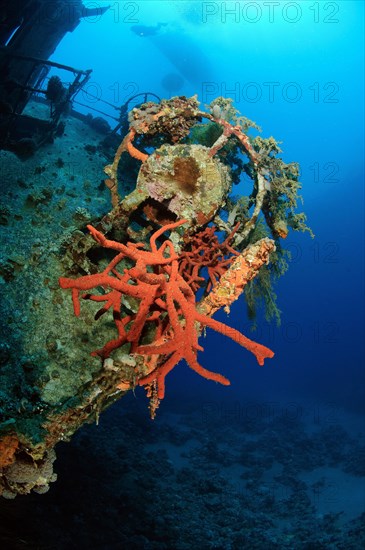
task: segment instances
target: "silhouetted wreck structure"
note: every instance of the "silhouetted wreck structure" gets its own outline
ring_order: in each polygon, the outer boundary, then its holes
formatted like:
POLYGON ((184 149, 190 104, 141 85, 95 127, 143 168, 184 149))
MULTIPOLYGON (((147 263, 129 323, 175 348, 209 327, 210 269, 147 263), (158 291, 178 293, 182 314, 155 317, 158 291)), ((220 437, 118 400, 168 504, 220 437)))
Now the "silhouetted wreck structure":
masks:
POLYGON ((90 77, 91 70, 82 70, 48 61, 65 34, 73 31, 84 17, 99 15, 106 11, 109 7, 89 9, 82 4, 82 0, 8 0, 0 0, 0 148, 12 149, 20 154, 30 154, 46 141, 52 141, 55 135, 62 135, 64 126, 61 116, 69 109, 73 99, 90 77), (48 119, 39 119, 23 113, 32 94, 49 101, 50 109, 48 119), (66 71, 68 84, 66 87, 58 76, 47 77, 51 68, 66 71))

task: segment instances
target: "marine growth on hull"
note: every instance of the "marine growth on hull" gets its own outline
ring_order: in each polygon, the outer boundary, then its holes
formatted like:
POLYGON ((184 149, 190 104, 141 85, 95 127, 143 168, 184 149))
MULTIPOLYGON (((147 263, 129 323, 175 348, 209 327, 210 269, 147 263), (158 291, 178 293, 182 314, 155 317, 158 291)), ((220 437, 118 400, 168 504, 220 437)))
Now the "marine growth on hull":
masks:
POLYGON ((1 204, 1 224, 4 231, 4 250, 0 265, 3 314, 7 321, 5 343, 1 349, 1 381, 0 490, 6 498, 32 491, 45 492, 54 476, 55 443, 67 439, 86 422, 96 422, 103 410, 130 390, 145 391, 149 399, 149 415, 154 418, 176 369, 190 368, 209 382, 230 385, 229 372, 216 372, 203 357, 205 330, 217 331, 241 347, 242 365, 252 357, 264 368, 275 353, 262 341, 255 341, 227 322, 217 321, 213 315, 221 309, 228 313, 236 299, 254 325, 257 307, 263 307, 267 319, 281 322, 273 284, 288 269, 285 240, 290 230, 309 231, 303 213, 296 212, 300 189, 298 164, 283 162, 276 139, 260 137, 260 127, 237 112, 231 99, 219 97, 206 107, 200 106, 197 97, 180 97, 137 105, 129 112, 129 127, 116 147, 109 159, 97 135, 78 120, 70 121, 66 137, 41 149, 25 162, 8 152, 2 153, 8 162, 9 205, 1 204), (19 231, 6 231, 17 224, 19 231), (24 176, 17 170, 22 163, 24 176), (71 171, 73 160, 79 164, 71 171))

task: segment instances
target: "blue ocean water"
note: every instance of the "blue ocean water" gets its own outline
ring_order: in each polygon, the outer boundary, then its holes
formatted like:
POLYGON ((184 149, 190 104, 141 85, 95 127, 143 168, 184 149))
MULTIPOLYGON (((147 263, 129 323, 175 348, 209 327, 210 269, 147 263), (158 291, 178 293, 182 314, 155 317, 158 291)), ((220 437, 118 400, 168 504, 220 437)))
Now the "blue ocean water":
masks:
POLYGON ((99 109, 115 118, 118 107, 140 92, 150 92, 162 98, 196 94, 203 106, 218 96, 232 97, 236 109, 262 127, 262 137, 273 136, 282 143, 284 161, 298 161, 301 167, 303 207, 315 237, 291 232, 283 245, 292 252, 289 270, 277 283, 278 305, 282 313, 281 327, 267 322, 260 311, 257 329, 252 333, 243 301, 233 304, 229 317, 220 312, 216 317, 273 349, 276 356, 260 368, 247 352, 222 335, 207 331, 199 359, 203 366, 228 377, 232 384, 227 388, 205 381, 181 363, 167 378, 166 395, 152 424, 148 417, 146 400, 141 387, 123 399, 102 416, 99 427, 86 427, 59 455, 59 480, 47 495, 34 500, 41 517, 47 517, 44 504, 48 498, 53 515, 47 533, 49 548, 195 548, 213 549, 290 548, 362 548, 364 534, 358 525, 352 527, 353 537, 350 541, 348 524, 365 513, 364 452, 365 414, 364 321, 364 2, 348 0, 326 1, 210 2, 174 0, 90 2, 110 9, 84 21, 60 43, 52 60, 94 72, 74 106, 84 114, 99 109), (362 465, 349 466, 354 452, 362 465), (285 465, 282 472, 275 469, 278 463, 285 465), (245 536, 235 525, 241 522, 245 536), (286 516, 277 512, 287 506, 286 516), (225 511, 230 525, 224 524, 225 511))

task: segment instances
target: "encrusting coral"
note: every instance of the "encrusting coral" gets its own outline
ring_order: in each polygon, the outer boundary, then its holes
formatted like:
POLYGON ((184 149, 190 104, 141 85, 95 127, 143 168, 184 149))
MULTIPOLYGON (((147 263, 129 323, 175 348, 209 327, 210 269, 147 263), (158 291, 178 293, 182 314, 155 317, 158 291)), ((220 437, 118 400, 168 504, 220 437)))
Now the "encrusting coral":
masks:
POLYGON ((15 453, 19 446, 19 442, 18 438, 14 435, 7 435, 0 440, 0 468, 3 468, 12 464, 15 460, 15 453))

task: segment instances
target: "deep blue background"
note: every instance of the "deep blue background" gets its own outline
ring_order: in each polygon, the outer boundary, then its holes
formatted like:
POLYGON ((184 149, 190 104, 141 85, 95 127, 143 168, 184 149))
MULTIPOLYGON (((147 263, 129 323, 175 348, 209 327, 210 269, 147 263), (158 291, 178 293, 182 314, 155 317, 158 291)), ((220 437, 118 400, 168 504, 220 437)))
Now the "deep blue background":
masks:
MULTIPOLYGON (((199 356, 204 367, 227 374, 233 384, 228 388, 205 381, 181 364, 168 378, 166 404, 179 402, 182 408, 185 400, 218 403, 260 399, 285 404, 307 400, 325 407, 361 409, 364 391, 364 363, 363 224, 364 220, 363 109, 363 2, 347 0, 332 2, 185 2, 181 1, 115 2, 104 16, 85 21, 71 34, 66 37, 53 56, 53 60, 94 71, 87 89, 91 95, 119 106, 136 92, 149 91, 164 97, 179 94, 191 95, 196 93, 203 105, 218 95, 234 97, 236 109, 262 126, 264 138, 271 135, 283 142, 283 160, 300 162, 302 172, 304 208, 316 238, 290 233, 286 243, 293 255, 289 271, 280 281, 277 287, 279 308, 283 311, 281 328, 260 321, 258 331, 250 336, 275 350, 275 358, 259 368, 249 353, 224 337, 210 332, 202 342, 206 351, 199 356), (167 73, 179 74, 185 81, 179 90, 164 88, 160 82, 167 73), (130 29, 135 25, 155 26, 160 22, 166 23, 155 36, 139 36, 130 29)), ((240 301, 233 307, 227 322, 250 335, 244 302, 240 301)), ((117 111, 87 94, 77 98, 88 106, 84 110, 95 107, 117 116, 117 111)))

